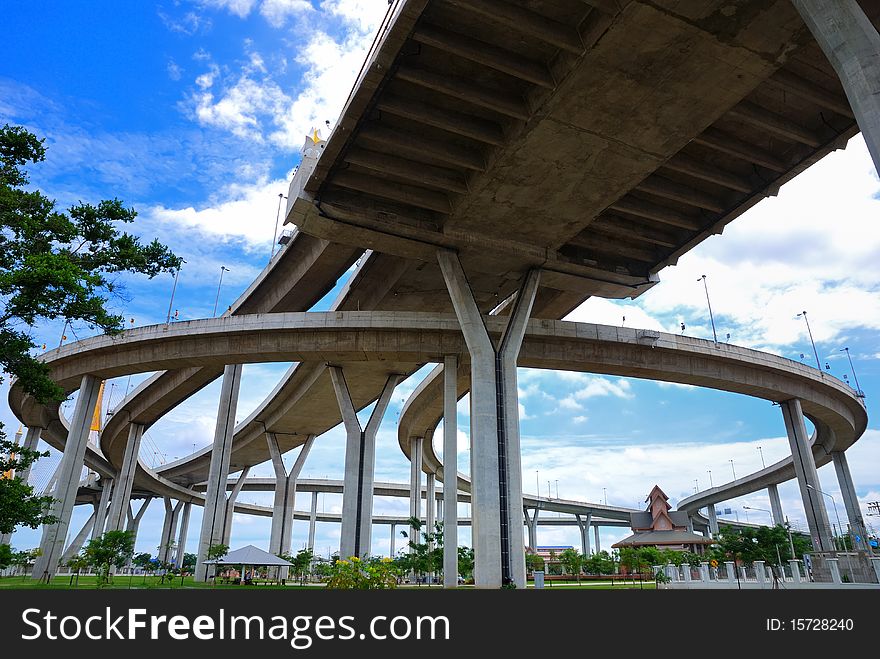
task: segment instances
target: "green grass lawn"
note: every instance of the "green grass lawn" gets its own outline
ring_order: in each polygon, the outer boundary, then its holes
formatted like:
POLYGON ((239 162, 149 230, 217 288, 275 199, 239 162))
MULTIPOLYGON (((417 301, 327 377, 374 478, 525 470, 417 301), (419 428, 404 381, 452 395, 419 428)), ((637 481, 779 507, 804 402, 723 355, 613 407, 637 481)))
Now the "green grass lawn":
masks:
MULTIPOLYGON (((247 586, 217 583, 197 583, 191 577, 168 579, 163 580, 158 576, 150 576, 136 575, 132 577, 122 575, 114 577, 113 583, 104 587, 112 589, 182 589, 267 590, 284 590, 323 589, 324 585, 310 584, 305 586, 293 585, 255 585, 247 586)), ((74 578, 72 586, 70 576, 56 576, 50 584, 39 583, 28 577, 0 577, 0 590, 9 589, 97 589, 97 576, 80 576, 78 581, 74 578)), ((555 581, 545 586, 545 590, 598 589, 620 590, 625 589, 641 589, 639 584, 604 581, 578 582, 574 581, 564 582, 555 581)), ((429 589, 442 590, 441 586, 424 586, 406 585, 404 589, 429 589)), ((641 585, 642 589, 656 589, 654 581, 646 581, 641 585)), ((533 587, 530 581, 528 589, 533 587)))
MULTIPOLYGON (((248 586, 206 582, 207 583, 195 582, 192 577, 166 579, 162 580, 161 576, 151 576, 135 575, 131 577, 124 575, 118 575, 104 588, 119 589, 225 589, 242 590, 246 589, 273 590, 306 589, 321 589, 323 585, 309 585, 305 586, 293 585, 254 585, 248 586)), ((97 589, 97 576, 82 576, 77 580, 75 576, 72 584, 70 576, 57 576, 48 584, 36 582, 29 577, 0 577, 0 590, 7 589, 97 589)))

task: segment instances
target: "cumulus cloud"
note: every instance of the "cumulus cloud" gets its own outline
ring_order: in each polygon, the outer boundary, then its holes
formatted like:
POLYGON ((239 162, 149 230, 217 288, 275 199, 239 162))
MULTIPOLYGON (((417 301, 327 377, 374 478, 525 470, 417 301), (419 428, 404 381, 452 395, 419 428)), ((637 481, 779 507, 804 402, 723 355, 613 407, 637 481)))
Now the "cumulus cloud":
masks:
POLYGON ((270 25, 276 28, 283 27, 288 21, 291 18, 313 10, 311 3, 307 0, 264 0, 260 7, 260 13, 270 25))

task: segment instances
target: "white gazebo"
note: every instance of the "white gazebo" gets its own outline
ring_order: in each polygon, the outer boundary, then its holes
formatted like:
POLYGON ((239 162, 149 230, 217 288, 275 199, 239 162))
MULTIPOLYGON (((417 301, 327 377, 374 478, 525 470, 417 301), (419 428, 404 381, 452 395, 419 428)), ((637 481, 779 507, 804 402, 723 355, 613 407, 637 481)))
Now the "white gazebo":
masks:
POLYGON ((292 563, 263 550, 251 545, 250 545, 231 551, 221 558, 205 561, 205 565, 242 565, 242 577, 245 568, 250 567, 264 566, 277 567, 280 573, 281 568, 288 567, 292 567, 292 563))

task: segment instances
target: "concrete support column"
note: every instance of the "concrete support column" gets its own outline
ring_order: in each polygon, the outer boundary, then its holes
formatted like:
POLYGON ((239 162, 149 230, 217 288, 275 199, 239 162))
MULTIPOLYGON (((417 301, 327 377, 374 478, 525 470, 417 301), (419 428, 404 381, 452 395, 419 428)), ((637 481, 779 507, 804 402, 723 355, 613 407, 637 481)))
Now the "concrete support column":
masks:
MULTIPOLYGON (((433 473, 428 473, 426 480, 426 531, 429 533, 434 533, 435 516, 436 510, 435 506, 436 502, 436 475, 433 473)), ((429 549, 433 547, 433 543, 429 543, 429 549)))
POLYGON ((834 547, 829 522, 814 460, 804 423, 800 399, 792 399, 780 403, 791 449, 795 469, 810 533, 815 551, 832 551, 834 547))
POLYGON ((226 501, 225 497, 237 405, 241 381, 242 364, 226 365, 224 371, 210 463, 202 522, 201 527, 195 576, 195 581, 205 581, 207 576, 207 567, 204 563, 210 546, 222 543, 226 510, 226 501))
POLYGON ((785 520, 777 485, 769 485, 767 489, 770 502, 773 525, 785 525, 785 520))
POLYGON ((800 561, 796 559, 789 559, 789 563, 792 576, 792 584, 796 587, 800 585, 801 581, 801 577, 800 573, 799 566, 800 561))
POLYGON ((706 562, 701 562, 700 567, 701 580, 707 583, 710 581, 709 572, 709 564, 706 562))
POLYGON ((237 498, 241 491, 251 467, 247 465, 241 472, 226 501, 223 523, 223 536, 222 543, 228 546, 230 543, 232 526, 234 515, 234 509, 237 498))
POLYGON ((346 447, 340 547, 340 557, 346 559, 352 556, 362 557, 370 555, 372 521, 376 435, 393 393, 402 376, 398 374, 389 375, 365 428, 360 426, 342 368, 332 365, 329 369, 335 393, 346 431, 346 447))
POLYGON ((92 539, 100 537, 104 532, 107 517, 111 494, 115 481, 111 478, 101 478, 99 482, 102 484, 100 500, 96 503, 95 514, 96 516, 91 535, 92 539))
POLYGON ((444 383, 444 409, 443 462, 442 476, 443 480, 444 564, 444 588, 457 588, 458 574, 458 512, 457 503, 458 485, 457 476, 458 472, 457 453, 458 449, 457 430, 457 379, 458 359, 456 355, 445 355, 443 371, 444 383))
POLYGON ((533 552, 537 552, 537 526, 539 514, 539 509, 535 508, 532 516, 529 516, 528 509, 524 508, 523 511, 528 531, 528 545, 532 550, 533 552))
POLYGON ((694 533, 694 523, 693 517, 689 515, 688 518, 688 523, 687 528, 690 533, 694 533))
MULTIPOLYGON (((62 555, 59 563, 63 565, 79 553, 96 522, 97 510, 94 510, 62 555)), ((92 535, 93 539, 96 536, 92 535)))
POLYGON ((276 477, 271 530, 269 548, 269 553, 276 555, 283 553, 288 554, 292 551, 292 532, 297 484, 297 480, 314 442, 315 436, 310 434, 302 446, 293 466, 289 472, 284 465, 280 448, 275 433, 265 433, 276 477))
POLYGON ((122 463, 116 481, 106 523, 106 530, 122 530, 125 525, 138 458, 142 437, 146 427, 142 424, 132 423, 129 427, 128 439, 125 449, 122 463))
POLYGON ((505 582, 512 582, 518 587, 525 587, 525 562, 521 519, 522 499, 519 417, 516 374, 516 362, 538 287, 540 270, 530 270, 526 276, 497 350, 489 335, 457 254, 441 249, 438 259, 471 359, 471 431, 472 529, 475 558, 475 584, 482 588, 498 588, 505 582))
POLYGON ((692 582, 692 570, 690 564, 683 564, 681 567, 682 577, 683 582, 692 582))
POLYGON ((82 379, 73 415, 71 419, 64 451, 59 467, 57 492, 50 513, 58 520, 55 524, 44 526, 40 549, 43 553, 36 560, 32 576, 34 579, 48 581, 56 573, 59 561, 64 551, 64 545, 74 507, 93 415, 97 403, 101 379, 91 375, 85 375, 82 379))
POLYGON ((177 568, 183 567, 186 550, 186 546, 191 510, 192 506, 192 502, 184 502, 182 514, 180 521, 179 532, 174 562, 177 568))
POLYGON ((165 509, 165 519, 163 525, 162 535, 159 548, 158 559, 161 563, 168 563, 172 562, 174 547, 174 539, 176 535, 177 526, 179 518, 184 502, 179 500, 172 508, 171 498, 164 497, 165 509))
POLYGON ((597 554, 601 551, 600 536, 599 526, 594 524, 593 530, 594 528, 595 550, 597 554))
MULTIPOLYGON (((28 427, 23 446, 26 449, 36 451, 43 428, 36 426, 34 427, 28 427)), ((23 483, 28 484, 29 477, 33 465, 30 465, 16 473, 16 476, 21 479, 23 483)))
POLYGON ((589 531, 592 515, 588 514, 583 518, 578 513, 576 516, 577 523, 580 531, 582 550, 583 556, 587 557, 591 554, 589 531))
POLYGON ((393 558, 395 554, 396 546, 395 547, 396 524, 392 523, 390 526, 390 539, 389 556, 393 558))
POLYGON ((318 498, 319 493, 315 490, 312 495, 309 524, 308 543, 308 549, 314 552, 316 525, 318 498))
POLYGON ((876 168, 880 172, 880 35, 855 0, 791 0, 835 70, 847 96, 876 168))
MULTIPOLYGON (((841 451, 835 451, 831 453, 841 493, 852 533, 855 549, 869 550, 865 525, 859 504, 858 498, 851 475, 845 453, 841 451), (855 540, 856 536, 860 538, 859 542, 855 540)), ((845 529, 839 529, 841 535, 845 534, 845 529)))
MULTIPOLYGON (((411 477, 410 482, 410 518, 421 519, 421 489, 422 457, 423 437, 410 437, 410 444, 411 477)), ((411 537, 418 532, 415 528, 410 528, 411 540, 418 541, 418 537, 411 537)))
POLYGON ((140 523, 153 498, 148 496, 142 503, 140 508, 136 514, 134 514, 130 504, 127 510, 127 525, 125 530, 130 531, 132 534, 133 541, 136 542, 140 523))

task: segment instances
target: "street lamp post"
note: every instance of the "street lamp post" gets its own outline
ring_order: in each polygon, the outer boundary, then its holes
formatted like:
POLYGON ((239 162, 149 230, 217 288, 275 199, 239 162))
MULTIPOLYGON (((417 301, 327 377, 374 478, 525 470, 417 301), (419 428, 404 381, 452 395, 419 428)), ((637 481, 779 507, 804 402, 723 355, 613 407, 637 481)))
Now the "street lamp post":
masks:
POLYGON ((714 488, 714 487, 712 479, 712 471, 710 470, 708 470, 708 474, 710 482, 710 488, 714 488))
POLYGON ((768 515, 770 515, 772 522, 772 512, 768 510, 760 508, 743 505, 743 508, 747 510, 753 510, 760 511, 768 513, 768 515))
POLYGON ((212 317, 216 317, 216 312, 219 299, 220 290, 221 290, 223 275, 225 271, 231 271, 224 266, 221 266, 221 271, 217 291, 215 298, 215 301, 212 313, 212 317))
POLYGON ((734 464, 734 460, 733 459, 729 459, 728 462, 730 463, 732 471, 733 477, 734 482, 736 479, 734 464))
POLYGON ((798 314, 797 313, 797 317, 803 317, 805 321, 808 330, 808 334, 810 338, 811 344, 813 348, 817 364, 817 368, 820 372, 820 374, 824 376, 816 347, 808 320, 807 313, 805 310, 798 314))
POLYGON ((853 364, 848 347, 845 347, 840 350, 846 352, 856 386, 856 390, 857 396, 864 398, 864 393, 861 389, 854 368, 853 364))
POLYGON ((607 505, 607 491, 605 487, 603 487, 603 495, 604 505, 607 505))
POLYGON ((277 233, 280 216, 280 211, 282 200, 287 197, 284 197, 283 192, 278 194, 279 199, 274 232, 270 255, 270 262, 274 255, 275 248, 277 239, 277 233))
POLYGON ((539 475, 539 470, 536 470, 536 496, 540 496, 539 475))
POLYGON ((702 281, 703 282, 707 300, 707 304, 710 316, 710 321, 712 326, 714 342, 717 346, 718 341, 717 336, 711 304, 708 292, 707 281, 706 275, 704 273, 698 281, 698 282, 702 281))
POLYGON ((167 314, 166 319, 166 325, 170 324, 171 315, 176 288, 182 264, 188 263, 185 259, 181 259, 181 266, 178 267, 175 273, 174 281, 167 314))
POLYGON ((761 446, 758 446, 757 449, 760 455, 762 464, 762 469, 766 467, 761 446))

